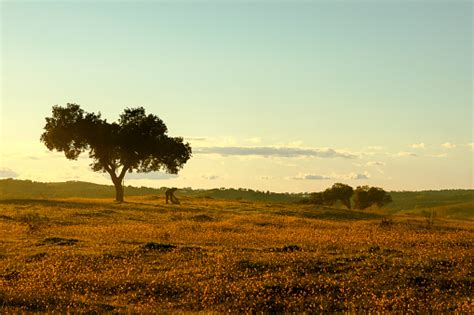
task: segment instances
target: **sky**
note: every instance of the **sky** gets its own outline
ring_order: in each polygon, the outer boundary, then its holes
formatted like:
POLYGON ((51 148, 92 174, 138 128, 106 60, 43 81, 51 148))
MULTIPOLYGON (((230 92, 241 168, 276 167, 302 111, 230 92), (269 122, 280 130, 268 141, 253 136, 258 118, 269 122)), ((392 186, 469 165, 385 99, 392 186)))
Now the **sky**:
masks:
POLYGON ((367 1, 216 1, 0 1, 1 16, 0 178, 30 179, 36 181, 87 181, 111 185, 110 178, 89 168, 91 161, 85 153, 76 161, 67 160, 62 153, 48 151, 39 139, 53 105, 79 104, 87 112, 100 112, 109 121, 116 121, 125 108, 141 106, 162 119, 168 127, 170 136, 181 136, 192 145, 193 155, 177 176, 161 172, 126 175, 125 184, 134 186, 211 188, 228 187, 288 192, 321 191, 337 181, 355 186, 365 185, 382 187, 387 190, 412 190, 474 188, 473 179, 473 5, 471 1, 440 0, 426 1, 399 0, 367 1))

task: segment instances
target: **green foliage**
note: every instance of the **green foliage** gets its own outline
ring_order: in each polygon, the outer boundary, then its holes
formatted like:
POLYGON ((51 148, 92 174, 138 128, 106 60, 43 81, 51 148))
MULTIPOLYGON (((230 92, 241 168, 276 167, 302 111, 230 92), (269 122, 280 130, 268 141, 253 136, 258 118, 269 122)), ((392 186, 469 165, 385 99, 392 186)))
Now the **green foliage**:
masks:
POLYGON ((111 177, 116 189, 116 201, 123 201, 123 191, 122 182, 127 172, 147 172, 164 170, 175 175, 191 157, 191 148, 189 143, 183 143, 183 137, 167 137, 167 127, 161 119, 152 114, 146 115, 144 107, 125 109, 118 122, 109 123, 101 118, 101 114, 87 113, 78 105, 68 103, 66 107, 53 106, 52 117, 46 118, 46 124, 41 139, 48 149, 64 152, 66 158, 76 160, 81 153, 88 151, 89 156, 93 161, 91 165, 92 170, 99 172, 107 172, 111 177))
POLYGON ((354 192, 354 207, 357 209, 365 209, 370 207, 374 205, 378 206, 379 208, 393 201, 392 200, 391 196, 381 188, 377 187, 362 186, 358 186, 354 192))
POLYGON ((313 192, 315 193, 311 193, 309 199, 310 203, 318 205, 322 205, 324 204, 324 200, 323 193, 321 192, 313 192))
POLYGON ((351 209, 351 204, 350 200, 354 192, 352 187, 348 185, 340 183, 336 183, 331 187, 326 189, 318 199, 322 197, 323 203, 328 205, 332 205, 338 201, 340 201, 349 209, 351 209))

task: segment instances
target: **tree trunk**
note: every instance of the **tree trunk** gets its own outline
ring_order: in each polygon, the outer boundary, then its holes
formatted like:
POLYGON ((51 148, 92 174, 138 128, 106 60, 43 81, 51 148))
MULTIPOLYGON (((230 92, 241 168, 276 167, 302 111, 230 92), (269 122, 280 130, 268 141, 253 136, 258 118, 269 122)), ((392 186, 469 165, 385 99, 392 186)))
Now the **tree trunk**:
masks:
POLYGON ((116 202, 124 202, 124 196, 123 179, 128 169, 125 165, 122 170, 118 176, 115 172, 115 168, 107 167, 106 170, 109 174, 115 187, 116 195, 116 199, 115 197, 116 202))
POLYGON ((349 209, 351 209, 351 203, 350 199, 344 199, 342 200, 341 200, 344 205, 349 209))
POLYGON ((118 202, 124 202, 124 192, 122 184, 123 183, 119 180, 115 180, 117 181, 114 181, 115 190, 116 192, 116 196, 115 200, 118 202))

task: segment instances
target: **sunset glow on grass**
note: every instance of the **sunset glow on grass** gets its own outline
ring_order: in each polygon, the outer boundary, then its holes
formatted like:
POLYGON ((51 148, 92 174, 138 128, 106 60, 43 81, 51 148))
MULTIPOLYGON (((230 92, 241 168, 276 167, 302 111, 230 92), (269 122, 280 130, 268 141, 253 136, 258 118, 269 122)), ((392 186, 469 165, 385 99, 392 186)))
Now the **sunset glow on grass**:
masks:
POLYGON ((94 314, 207 313, 311 313, 449 313, 474 314, 474 245, 473 2, 468 0, 118 0, 0 0, 0 313, 79 313, 94 314))
POLYGON ((110 200, 90 199, 2 202, 0 264, 0 298, 7 311, 23 309, 35 311, 71 310, 104 312, 108 311, 150 313, 156 311, 204 311, 227 312, 277 311, 298 312, 341 311, 472 312, 472 253, 474 234, 472 222, 453 220, 441 220, 432 228, 417 216, 393 216, 389 225, 381 224, 381 215, 376 213, 359 214, 343 209, 328 216, 327 209, 298 205, 187 199, 180 206, 164 205, 163 198, 140 197, 125 204, 110 204, 110 200))

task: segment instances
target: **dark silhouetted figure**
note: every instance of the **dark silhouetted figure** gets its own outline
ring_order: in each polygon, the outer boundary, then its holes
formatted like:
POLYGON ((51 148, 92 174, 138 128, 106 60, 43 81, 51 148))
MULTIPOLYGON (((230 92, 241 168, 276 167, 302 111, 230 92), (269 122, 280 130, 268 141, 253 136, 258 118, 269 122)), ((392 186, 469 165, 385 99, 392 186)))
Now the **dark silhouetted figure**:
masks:
POLYGON ((179 200, 174 196, 174 192, 178 189, 176 188, 169 188, 171 189, 167 189, 165 193, 166 197, 166 203, 167 205, 169 200, 172 204, 180 204, 179 200))

